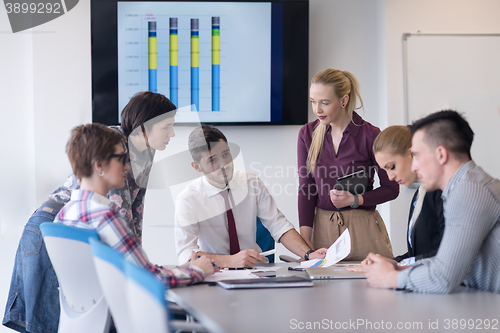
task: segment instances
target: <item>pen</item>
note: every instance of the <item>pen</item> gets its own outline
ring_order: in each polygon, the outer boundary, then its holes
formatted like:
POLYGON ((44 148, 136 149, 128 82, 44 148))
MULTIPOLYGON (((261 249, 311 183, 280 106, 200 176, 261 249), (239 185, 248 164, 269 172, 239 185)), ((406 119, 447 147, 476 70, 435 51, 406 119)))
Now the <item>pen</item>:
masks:
POLYGON ((305 269, 301 267, 288 267, 288 270, 299 271, 304 271, 305 269))
MULTIPOLYGON (((214 263, 212 261, 212 264, 215 270, 216 269, 220 269, 220 267, 214 263)), ((198 256, 197 254, 197 258, 200 258, 199 254, 198 256)))
POLYGON ((274 249, 264 252, 260 253, 260 255, 266 257, 264 256, 268 256, 276 253, 276 249, 274 249))

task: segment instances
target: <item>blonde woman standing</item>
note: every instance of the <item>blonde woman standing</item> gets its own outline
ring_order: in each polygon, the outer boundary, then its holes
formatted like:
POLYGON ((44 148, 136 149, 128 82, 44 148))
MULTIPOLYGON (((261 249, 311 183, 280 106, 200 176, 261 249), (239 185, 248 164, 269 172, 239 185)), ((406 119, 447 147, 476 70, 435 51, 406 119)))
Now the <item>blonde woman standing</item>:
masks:
POLYGON ((392 249, 385 225, 379 213, 375 210, 376 205, 395 199, 399 193, 399 187, 397 183, 389 180, 385 171, 379 169, 372 151, 373 142, 381 130, 361 118, 355 111, 358 97, 362 108, 363 104, 359 91, 358 81, 351 72, 334 69, 326 69, 316 74, 311 81, 310 98, 313 110, 318 119, 303 126, 299 132, 298 145, 299 190, 298 201, 300 231, 306 242, 314 249, 330 246, 347 227, 351 236, 351 251, 346 260, 363 260, 369 252, 374 252, 393 259, 392 249), (338 178, 363 170, 368 174, 368 185, 362 194, 354 195, 347 191, 336 190, 335 185, 338 178), (373 189, 374 175, 377 171, 380 181, 380 187, 373 189))

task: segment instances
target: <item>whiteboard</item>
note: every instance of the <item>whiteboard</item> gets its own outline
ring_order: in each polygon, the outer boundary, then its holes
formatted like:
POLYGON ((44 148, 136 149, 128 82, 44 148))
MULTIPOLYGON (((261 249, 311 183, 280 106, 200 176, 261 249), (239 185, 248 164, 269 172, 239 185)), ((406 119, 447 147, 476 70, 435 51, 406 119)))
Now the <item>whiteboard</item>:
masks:
POLYGON ((405 34, 403 41, 405 66, 404 70, 405 80, 405 93, 406 121, 410 124, 415 120, 436 111, 444 109, 452 109, 462 113, 475 133, 471 154, 474 161, 493 177, 500 178, 500 34, 481 35, 445 34, 405 34))

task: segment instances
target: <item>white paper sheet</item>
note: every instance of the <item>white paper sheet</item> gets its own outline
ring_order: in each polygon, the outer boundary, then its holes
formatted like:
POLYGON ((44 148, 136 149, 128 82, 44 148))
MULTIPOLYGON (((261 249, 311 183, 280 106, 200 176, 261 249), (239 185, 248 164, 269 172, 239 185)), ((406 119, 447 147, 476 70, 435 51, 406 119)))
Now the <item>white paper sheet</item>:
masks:
POLYGON ((251 270, 233 270, 223 269, 218 272, 215 273, 204 280, 204 281, 208 282, 212 282, 224 280, 247 279, 259 278, 257 275, 253 274, 251 270))
POLYGON ((314 267, 328 267, 333 265, 340 261, 348 256, 351 250, 351 245, 350 234, 347 228, 341 235, 330 247, 327 252, 325 259, 314 259, 302 262, 301 261, 301 266, 305 268, 314 267))

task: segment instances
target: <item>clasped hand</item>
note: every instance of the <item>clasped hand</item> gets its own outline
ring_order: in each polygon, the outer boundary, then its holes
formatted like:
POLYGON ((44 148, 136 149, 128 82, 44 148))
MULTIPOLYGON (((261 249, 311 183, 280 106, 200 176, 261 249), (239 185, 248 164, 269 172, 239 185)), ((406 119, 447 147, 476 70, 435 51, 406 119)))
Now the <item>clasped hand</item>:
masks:
POLYGON ((179 268, 186 268, 190 266, 195 266, 199 268, 204 271, 205 275, 205 277, 207 277, 220 270, 214 265, 214 260, 209 259, 207 256, 203 256, 199 257, 195 251, 193 251, 191 260, 188 262, 184 264, 179 266, 179 268))
POLYGON ((397 288, 397 275, 399 268, 394 260, 389 259, 381 256, 379 254, 369 253, 367 257, 362 261, 360 266, 353 268, 348 268, 348 271, 355 272, 363 272, 366 274, 367 280, 371 287, 380 288, 397 288))
POLYGON ((330 198, 334 206, 338 209, 343 208, 349 206, 354 202, 354 198, 353 194, 348 191, 338 190, 334 189, 330 191, 330 198))

